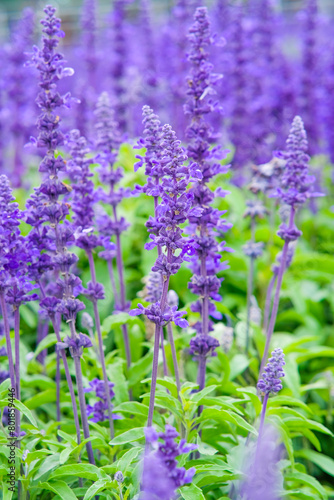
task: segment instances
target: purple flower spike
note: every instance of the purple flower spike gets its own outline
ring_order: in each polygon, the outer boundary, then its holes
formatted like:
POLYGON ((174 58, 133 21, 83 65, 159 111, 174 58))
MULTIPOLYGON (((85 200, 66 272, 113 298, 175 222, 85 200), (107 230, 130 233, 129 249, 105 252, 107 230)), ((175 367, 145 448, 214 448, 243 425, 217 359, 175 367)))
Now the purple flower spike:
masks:
POLYGON ((283 369, 284 364, 285 366, 284 355, 282 349, 278 348, 272 352, 272 356, 269 360, 264 370, 265 371, 262 375, 262 378, 259 379, 257 386, 260 391, 266 395, 273 394, 277 394, 282 388, 282 384, 280 378, 285 376, 283 369))
POLYGON ((177 467, 178 463, 175 458, 184 453, 188 453, 196 449, 197 445, 187 444, 182 439, 178 445, 175 440, 179 435, 172 426, 166 424, 165 433, 159 433, 150 427, 145 429, 146 442, 153 446, 153 451, 146 453, 144 459, 142 481, 141 487, 140 500, 152 500, 156 499, 165 500, 174 500, 176 497, 176 489, 183 485, 191 482, 195 472, 194 468, 187 470, 182 467, 177 467))
MULTIPOLYGON (((106 388, 104 380, 100 380, 96 378, 89 382, 89 387, 84 389, 84 393, 95 392, 96 397, 100 399, 100 401, 96 402, 93 406, 89 405, 87 407, 87 416, 92 416, 89 421, 92 422, 101 422, 108 419, 108 404, 106 394, 106 388)), ((110 400, 115 396, 114 390, 113 392, 114 383, 108 381, 110 400)), ((112 419, 117 419, 121 418, 118 415, 112 414, 112 419)), ((111 409, 113 406, 111 404, 111 409)))
POLYGON ((220 111, 218 105, 212 98, 216 93, 216 86, 222 75, 213 73, 213 66, 209 61, 209 50, 213 43, 208 13, 206 7, 198 7, 194 16, 194 22, 189 31, 188 38, 190 45, 188 60, 190 64, 190 73, 187 79, 188 88, 187 93, 188 98, 184 108, 185 114, 189 117, 190 122, 186 130, 186 137, 188 141, 187 154, 195 172, 193 184, 191 191, 193 198, 192 210, 189 214, 189 224, 187 231, 190 236, 188 243, 188 258, 193 275, 188 286, 193 293, 199 296, 202 303, 200 310, 202 320, 193 325, 197 332, 198 338, 192 340, 191 353, 197 353, 199 362, 198 381, 201 390, 205 383, 206 356, 213 353, 218 344, 212 339, 204 339, 203 336, 208 335, 212 328, 211 316, 215 317, 215 305, 210 301, 217 301, 221 300, 219 292, 221 281, 215 274, 224 269, 225 265, 221 263, 221 252, 230 250, 223 243, 219 244, 216 237, 221 236, 232 226, 220 218, 224 213, 211 206, 215 197, 226 195, 223 191, 212 192, 208 184, 218 173, 226 173, 228 167, 221 165, 221 160, 226 156, 219 146, 211 146, 217 142, 217 136, 214 132, 209 120, 215 111, 220 111))
POLYGON ((307 137, 302 119, 297 115, 293 121, 287 141, 286 146, 286 151, 278 153, 279 157, 285 160, 286 164, 281 177, 281 187, 276 190, 271 197, 276 197, 286 204, 295 207, 306 202, 306 200, 313 197, 322 196, 322 194, 314 192, 312 186, 314 182, 314 177, 309 175, 308 170, 308 163, 310 158, 307 153, 308 147, 307 137))

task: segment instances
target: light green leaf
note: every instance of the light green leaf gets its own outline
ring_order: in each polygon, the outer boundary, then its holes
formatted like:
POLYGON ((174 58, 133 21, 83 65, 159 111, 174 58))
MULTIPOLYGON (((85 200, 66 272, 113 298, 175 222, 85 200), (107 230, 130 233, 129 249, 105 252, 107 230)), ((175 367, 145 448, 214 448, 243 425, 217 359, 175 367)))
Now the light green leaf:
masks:
POLYGON ((42 489, 42 491, 45 490, 49 490, 57 494, 61 499, 72 500, 78 500, 77 497, 69 486, 63 481, 56 481, 51 483, 47 482, 42 483, 38 484, 38 488, 42 489))
POLYGON ((35 409, 47 403, 54 402, 56 401, 56 388, 52 389, 48 389, 45 391, 39 393, 24 402, 28 409, 35 409))
POLYGON ((303 449, 296 452, 296 456, 303 458, 307 460, 311 461, 328 474, 334 477, 334 460, 327 456, 312 450, 308 449, 303 449))
POLYGON ((188 500, 205 500, 205 498, 200 488, 193 484, 189 485, 186 485, 179 489, 179 491, 183 499, 188 500))
POLYGON ((56 344, 57 343, 57 339, 56 334, 52 333, 54 334, 49 334, 43 339, 39 342, 37 347, 35 351, 32 359, 36 359, 36 358, 43 350, 56 344))
POLYGON ((144 429, 141 427, 137 428, 135 428, 125 432, 117 436, 112 440, 111 440, 109 444, 113 445, 117 445, 126 444, 135 441, 139 440, 144 439, 144 429))
POLYGON ((86 492, 83 500, 91 500, 95 495, 96 494, 104 489, 108 485, 114 484, 113 483, 106 479, 100 479, 92 485, 90 486, 86 492))
POLYGON ((63 465, 56 470, 51 474, 50 479, 52 478, 64 476, 73 476, 80 477, 93 480, 94 481, 105 478, 110 479, 103 471, 97 467, 91 464, 73 464, 69 465, 63 465))
POLYGON ((285 479, 288 481, 293 481, 298 483, 305 484, 309 486, 319 493, 323 499, 328 499, 327 494, 325 490, 321 484, 314 478, 306 474, 299 472, 293 472, 295 473, 286 474, 285 479))

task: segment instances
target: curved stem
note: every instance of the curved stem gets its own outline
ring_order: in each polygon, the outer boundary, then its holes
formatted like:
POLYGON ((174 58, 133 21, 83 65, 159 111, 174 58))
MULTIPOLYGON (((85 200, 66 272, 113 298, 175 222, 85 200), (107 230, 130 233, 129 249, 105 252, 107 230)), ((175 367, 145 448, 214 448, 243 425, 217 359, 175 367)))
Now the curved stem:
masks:
POLYGON ((10 330, 8 318, 7 309, 4 296, 4 292, 0 292, 0 303, 2 311, 3 320, 6 339, 6 345, 10 377, 12 389, 16 387, 15 380, 15 374, 14 363, 13 359, 11 342, 10 335, 10 330))
POLYGON ((248 354, 249 348, 249 344, 250 322, 251 300, 253 294, 254 282, 254 259, 252 256, 250 259, 250 264, 248 277, 247 294, 247 309, 246 330, 246 347, 245 345, 246 354, 248 354))
MULTIPOLYGON (((57 421, 59 422, 58 429, 60 429, 61 414, 60 405, 60 356, 59 351, 60 350, 56 349, 56 357, 57 355, 56 366, 56 407, 57 421)), ((61 441, 61 437, 57 436, 59 442, 61 441)))
POLYGON ((161 328, 160 335, 160 341, 162 354, 163 362, 163 369, 164 377, 166 377, 168 376, 168 372, 166 356, 164 344, 164 335, 163 328, 161 328))
MULTIPOLYGON (((20 332, 19 334, 20 326, 20 317, 19 308, 14 309, 14 321, 15 343, 15 371, 16 383, 15 387, 16 391, 16 399, 20 401, 20 353, 19 349, 20 343, 20 332)), ((20 411, 17 411, 15 425, 18 438, 20 438, 20 419, 21 421, 20 411)), ((20 447, 20 440, 18 440, 18 447, 20 447)))
POLYGON ((181 385, 177 358, 176 350, 173 335, 172 323, 171 325, 170 321, 167 325, 167 332, 168 338, 171 348, 172 357, 176 382, 177 390, 178 400, 182 403, 180 392, 181 385))
POLYGON ((110 280, 114 296, 114 303, 117 304, 119 300, 115 280, 112 261, 111 259, 106 261, 108 262, 107 263, 110 280))
MULTIPOLYGON (((76 376, 77 387, 79 400, 79 404, 81 416, 81 420, 83 429, 84 437, 86 439, 90 438, 90 435, 86 410, 86 406, 82 376, 81 358, 78 354, 73 356, 74 361, 76 376)), ((89 462, 95 466, 95 462, 91 441, 86 442, 86 448, 88 456, 89 462)), ((76 338, 76 332, 74 323, 74 319, 69 322, 72 340, 76 338)))
MULTIPOLYGON (((99 356, 102 369, 108 409, 109 425, 111 440, 114 436, 114 427, 112 415, 112 405, 110 395, 110 391, 108 378, 107 374, 104 354, 103 343, 99 313, 98 312, 97 302, 94 298, 93 305, 95 321, 98 337, 99 356)), ((91 250, 87 251, 92 281, 96 285, 96 279, 95 266, 93 256, 91 250)))
MULTIPOLYGON (((273 304, 272 311, 268 328, 266 338, 265 350, 263 355, 260 370, 260 374, 263 371, 268 355, 271 338, 273 333, 278 311, 279 301, 280 292, 284 273, 286 266, 286 262, 288 251, 289 242, 285 241, 283 248, 281 260, 279 269, 277 277, 277 282, 273 304)), ((291 207, 289 222, 289 229, 293 228, 294 221, 295 211, 294 207, 291 207)))
POLYGON ((269 395, 265 394, 262 405, 262 408, 260 422, 258 433, 257 446, 256 445, 255 463, 257 463, 257 457, 260 447, 263 430, 267 405, 269 395))
POLYGON ((268 286, 266 295, 265 306, 263 324, 263 328, 264 332, 266 332, 268 327, 269 316, 270 312, 272 298, 272 294, 276 280, 277 276, 277 274, 273 274, 268 286))
MULTIPOLYGON (((159 345, 161 336, 160 332, 162 328, 160 325, 156 324, 155 329, 154 349, 153 358, 152 376, 151 385, 149 407, 147 427, 152 426, 154 407, 156 387, 158 367, 159 355, 159 345)), ((169 276, 163 283, 162 294, 161 298, 160 303, 161 312, 163 313, 167 302, 167 296, 169 284, 169 276)), ((168 250, 168 254, 171 252, 168 250)))

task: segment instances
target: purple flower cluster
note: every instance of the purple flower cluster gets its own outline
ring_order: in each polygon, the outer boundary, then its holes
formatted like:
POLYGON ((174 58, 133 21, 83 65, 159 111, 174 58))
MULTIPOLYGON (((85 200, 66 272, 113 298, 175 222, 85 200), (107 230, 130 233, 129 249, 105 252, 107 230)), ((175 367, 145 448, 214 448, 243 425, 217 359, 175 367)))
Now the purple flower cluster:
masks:
POLYGON ((261 378, 259 380, 257 386, 260 391, 265 395, 274 394, 278 393, 282 388, 282 384, 280 379, 285 376, 283 369, 283 367, 285 364, 284 358, 284 354, 281 348, 276 348, 272 353, 272 357, 268 361, 261 378))
POLYGON ((218 146, 211 147, 217 139, 207 117, 217 109, 217 104, 213 102, 211 96, 216 93, 215 86, 222 76, 213 73, 213 67, 209 60, 208 50, 212 44, 212 40, 207 9, 200 6, 195 12, 194 23, 189 31, 190 51, 188 55, 188 60, 191 66, 191 72, 187 79, 188 87, 187 94, 188 98, 184 108, 186 116, 190 117, 190 123, 186 130, 186 137, 188 141, 187 152, 190 161, 200 173, 191 190, 193 197, 193 210, 189 215, 190 224, 187 230, 191 237, 190 245, 192 256, 190 257, 193 276, 189 285, 192 292, 200 297, 200 301, 194 305, 192 309, 201 311, 202 320, 194 325, 199 337, 191 340, 190 345, 190 352, 201 357, 212 354, 213 350, 220 343, 204 338, 212 329, 212 323, 209 319, 209 315, 221 318, 212 302, 209 306, 210 300, 221 300, 219 291, 222 279, 217 278, 217 273, 227 268, 226 263, 221 263, 221 251, 231 251, 223 243, 218 243, 217 238, 232 226, 220 217, 225 213, 211 207, 215 196, 222 196, 226 194, 220 189, 214 194, 207 184, 218 174, 227 172, 227 167, 221 165, 220 160, 225 156, 218 146))
POLYGON ((286 151, 279 153, 279 157, 287 161, 281 177, 281 186, 273 193, 272 197, 278 197, 284 203, 292 207, 295 207, 306 202, 307 199, 320 195, 320 193, 315 193, 311 187, 315 179, 308 172, 308 163, 310 158, 307 153, 308 147, 308 142, 302 119, 297 115, 293 121, 287 141, 286 146, 286 151))
MULTIPOLYGON (((96 378, 89 382, 89 387, 84 389, 84 393, 95 392, 96 397, 101 401, 96 402, 93 406, 87 404, 87 417, 94 416, 88 421, 95 422, 102 422, 108 419, 108 404, 106 395, 105 382, 96 378)), ((110 398, 111 400, 115 395, 113 388, 115 383, 108 382, 110 398)), ((113 413, 112 418, 115 419, 121 418, 113 413)))
POLYGON ((146 442, 152 445, 153 449, 150 453, 146 453, 144 459, 142 480, 141 487, 140 500, 151 500, 155 499, 166 500, 173 500, 176 496, 176 489, 185 484, 191 482, 195 472, 195 467, 187 470, 183 467, 178 467, 177 457, 182 454, 195 450, 197 445, 187 444, 183 438, 178 445, 175 440, 179 435, 173 427, 166 424, 165 433, 157 433, 154 428, 150 427, 145 429, 146 442))

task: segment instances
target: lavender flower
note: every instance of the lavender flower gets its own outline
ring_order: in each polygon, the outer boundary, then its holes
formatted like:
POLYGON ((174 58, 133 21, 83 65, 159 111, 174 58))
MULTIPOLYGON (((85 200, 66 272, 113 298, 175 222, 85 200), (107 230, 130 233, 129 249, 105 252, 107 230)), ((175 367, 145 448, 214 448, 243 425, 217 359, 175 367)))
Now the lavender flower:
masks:
POLYGON ((266 395, 275 394, 282 389, 282 384, 280 378, 285 376, 283 369, 284 364, 285 366, 284 355, 282 349, 278 348, 272 352, 272 357, 269 359, 264 372, 258 382, 257 386, 260 391, 266 395))
POLYGON ((197 355, 199 360, 198 382, 201 390, 205 383, 205 376, 206 356, 212 355, 214 348, 220 344, 212 339, 205 339, 212 327, 208 316, 214 314, 216 309, 213 304, 209 306, 211 300, 221 300, 219 293, 221 281, 216 275, 219 271, 226 269, 226 264, 220 264, 221 257, 220 252, 229 250, 224 243, 219 244, 216 238, 232 226, 220 218, 223 212, 213 208, 211 204, 216 196, 223 195, 220 191, 213 193, 207 185, 215 175, 226 172, 226 167, 222 166, 219 162, 224 156, 218 147, 210 147, 217 138, 208 122, 207 116, 217 109, 217 105, 212 100, 210 96, 215 93, 214 87, 222 76, 213 73, 213 68, 209 61, 208 49, 212 43, 207 8, 201 7, 196 10, 193 24, 189 31, 190 51, 188 55, 188 59, 191 65, 191 72, 188 78, 187 102, 184 108, 185 112, 190 118, 190 123, 186 130, 186 136, 189 141, 187 151, 189 159, 199 171, 198 178, 194 184, 191 191, 193 195, 193 211, 190 215, 188 233, 192 235, 190 244, 193 255, 190 259, 193 276, 189 285, 191 291, 200 296, 202 323, 198 322, 195 326, 198 336, 190 342, 191 353, 197 355))
MULTIPOLYGON (((105 383, 104 380, 100 380, 96 378, 89 382, 89 387, 84 389, 85 394, 86 393, 94 391, 96 396, 100 401, 96 402, 93 406, 87 404, 87 417, 94 416, 88 421, 93 422, 100 422, 104 421, 109 418, 108 411, 108 403, 106 393, 105 383)), ((115 395, 114 390, 113 392, 114 383, 108 382, 109 397, 110 401, 115 395)), ((112 418, 115 419, 121 418, 118 415, 112 414, 112 418)), ((111 409, 113 406, 111 404, 111 409)))
POLYGON ((314 181, 314 177, 308 174, 308 165, 309 157, 306 152, 308 147, 307 138, 302 119, 298 116, 294 118, 287 141, 287 148, 285 152, 280 152, 278 156, 282 158, 287 162, 281 178, 281 186, 274 191, 271 196, 280 198, 282 202, 290 207, 289 224, 282 223, 279 229, 278 234, 284 241, 279 271, 277 277, 277 283, 270 320, 267 332, 266 343, 261 365, 260 371, 263 370, 268 354, 271 337, 273 333, 279 304, 279 296, 286 264, 288 253, 290 243, 297 240, 302 233, 297 228, 294 221, 297 208, 310 198, 323 195, 313 191, 312 184, 314 181))
MULTIPOLYGON (((60 155, 56 155, 56 149, 64 143, 64 136, 60 128, 60 118, 56 111, 61 106, 69 107, 73 100, 69 94, 60 95, 57 88, 57 84, 63 77, 73 75, 73 70, 65 67, 65 62, 62 54, 55 52, 60 37, 65 36, 61 29, 61 20, 55 17, 55 9, 51 6, 47 6, 44 10, 46 17, 40 22, 43 26, 42 49, 35 48, 30 62, 39 70, 40 82, 40 90, 36 102, 41 111, 37 124, 39 136, 31 141, 42 149, 46 149, 46 154, 40 165, 39 170, 47 175, 41 185, 36 191, 35 200, 32 204, 33 212, 32 218, 34 225, 38 227, 37 219, 50 225, 46 232, 48 239, 53 241, 55 252, 51 257, 54 268, 60 271, 62 279, 58 279, 53 287, 55 300, 44 298, 41 303, 49 313, 59 343, 61 343, 60 332, 60 322, 56 320, 56 313, 62 313, 69 324, 71 333, 68 343, 71 347, 74 361, 83 430, 85 439, 89 438, 89 429, 87 419, 82 380, 82 372, 80 356, 81 348, 88 345, 84 336, 77 335, 75 325, 77 313, 84 308, 83 303, 74 297, 81 291, 81 282, 70 270, 71 266, 77 261, 77 257, 68 250, 68 246, 73 242, 75 229, 65 218, 68 213, 68 205, 59 199, 60 195, 68 194, 69 188, 58 178, 59 172, 66 170, 66 163, 60 155), (60 300, 56 300, 59 293, 60 300)), ((61 354, 71 395, 78 442, 80 444, 80 428, 75 397, 66 357, 62 349, 61 354)), ((86 447, 90 463, 95 463, 91 442, 87 442, 86 447)), ((39 251, 44 249, 40 246, 39 251)))
MULTIPOLYGON (((167 302, 169 283, 170 277, 178 271, 189 250, 187 239, 183 237, 180 225, 184 223, 190 215, 199 215, 200 211, 196 208, 192 208, 193 196, 187 190, 187 186, 194 173, 192 166, 183 165, 187 158, 177 138, 175 133, 169 125, 165 125, 160 129, 156 119, 149 109, 144 109, 156 126, 152 129, 147 156, 148 186, 152 177, 156 177, 160 182, 154 185, 158 191, 153 191, 155 202, 155 215, 146 223, 150 236, 151 242, 145 244, 145 249, 150 250, 157 247, 159 256, 151 270, 160 274, 162 285, 161 299, 145 308, 140 303, 138 308, 130 312, 131 315, 146 314, 149 319, 155 323, 155 336, 153 368, 148 426, 152 425, 155 391, 158 363, 159 341, 161 337, 163 327, 172 321, 183 328, 189 324, 182 318, 183 313, 177 311, 177 306, 170 307, 167 302), (158 197, 162 199, 158 205, 158 197), (151 149, 152 143, 156 145, 151 149)), ((173 345, 173 340, 169 333, 170 340, 173 345)))
POLYGON ((173 500, 176 496, 176 489, 185 484, 191 482, 195 472, 195 467, 188 470, 177 465, 176 457, 184 453, 188 453, 196 449, 196 445, 187 444, 183 438, 178 445, 175 441, 179 433, 171 426, 166 424, 165 433, 157 433, 154 428, 150 427, 145 429, 146 443, 153 445, 153 451, 145 454, 143 468, 142 482, 141 487, 140 500, 151 500, 155 499, 168 500, 173 500), (159 442, 160 438, 164 443, 159 442))

